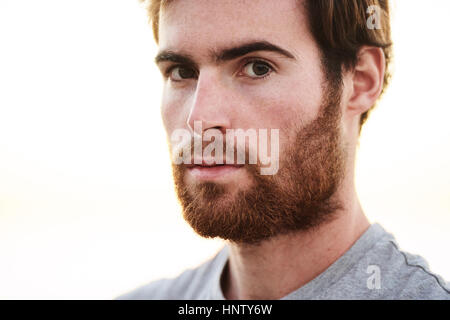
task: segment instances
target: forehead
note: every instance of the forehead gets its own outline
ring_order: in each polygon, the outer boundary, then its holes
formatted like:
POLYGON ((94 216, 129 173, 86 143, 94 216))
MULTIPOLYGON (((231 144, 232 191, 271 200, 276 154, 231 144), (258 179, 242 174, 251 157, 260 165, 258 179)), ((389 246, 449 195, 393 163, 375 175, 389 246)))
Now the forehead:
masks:
POLYGON ((308 29, 302 1, 295 0, 195 0, 172 0, 168 6, 163 9, 160 14, 159 33, 159 45, 161 49, 182 49, 190 51, 228 46, 233 43, 240 43, 250 40, 265 40, 289 48, 294 52, 298 51, 298 46, 312 40, 308 29))

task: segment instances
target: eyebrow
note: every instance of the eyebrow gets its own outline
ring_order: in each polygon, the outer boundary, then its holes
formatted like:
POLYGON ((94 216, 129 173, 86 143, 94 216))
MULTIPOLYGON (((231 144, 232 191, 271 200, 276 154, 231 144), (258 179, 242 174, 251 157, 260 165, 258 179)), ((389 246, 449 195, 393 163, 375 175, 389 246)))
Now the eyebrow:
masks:
MULTIPOLYGON (((233 60, 237 58, 256 51, 266 51, 278 53, 290 59, 296 60, 295 56, 288 51, 276 45, 266 41, 254 41, 218 51, 212 51, 210 55, 216 63, 233 60)), ((190 55, 175 52, 171 50, 162 50, 155 58, 155 63, 157 64, 168 61, 178 63, 195 66, 197 65, 194 60, 190 55)))

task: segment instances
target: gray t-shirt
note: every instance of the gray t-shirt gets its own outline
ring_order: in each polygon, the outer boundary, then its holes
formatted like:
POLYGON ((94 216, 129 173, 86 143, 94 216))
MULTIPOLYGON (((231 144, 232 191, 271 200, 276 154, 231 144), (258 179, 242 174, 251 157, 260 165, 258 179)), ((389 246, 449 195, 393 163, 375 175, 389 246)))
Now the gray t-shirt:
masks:
MULTIPOLYGON (((427 263, 422 257, 404 252, 400 250, 393 236, 385 231, 379 224, 372 224, 368 229, 354 244, 348 251, 318 276, 298 289, 282 298, 282 300, 313 299, 441 299, 450 300, 450 285, 439 276, 434 274, 430 271, 427 263)), ((220 300, 224 299, 220 285, 220 278, 228 259, 228 249, 226 245, 215 257, 194 269, 187 270, 174 279, 164 279, 153 282, 121 296, 116 299, 209 299, 220 300)))

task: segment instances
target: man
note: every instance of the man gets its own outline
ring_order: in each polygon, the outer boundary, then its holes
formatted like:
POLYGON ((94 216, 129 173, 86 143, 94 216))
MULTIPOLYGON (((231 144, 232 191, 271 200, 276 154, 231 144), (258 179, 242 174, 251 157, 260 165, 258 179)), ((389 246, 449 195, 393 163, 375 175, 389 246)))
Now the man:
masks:
POLYGON ((354 185, 354 159, 361 127, 388 83, 391 46, 388 2, 379 0, 216 0, 153 0, 150 6, 154 34, 160 50, 155 60, 164 77, 162 116, 172 147, 174 179, 185 219, 201 236, 224 238, 228 243, 212 260, 175 278, 156 281, 120 297, 120 299, 450 299, 450 289, 443 279, 430 272, 423 258, 400 251, 393 237, 377 224, 370 225, 359 204, 354 185), (237 142, 236 130, 260 134, 258 144, 253 140, 237 142), (243 156, 247 162, 239 162, 234 155, 243 156), (218 149, 226 143, 226 152, 218 149))

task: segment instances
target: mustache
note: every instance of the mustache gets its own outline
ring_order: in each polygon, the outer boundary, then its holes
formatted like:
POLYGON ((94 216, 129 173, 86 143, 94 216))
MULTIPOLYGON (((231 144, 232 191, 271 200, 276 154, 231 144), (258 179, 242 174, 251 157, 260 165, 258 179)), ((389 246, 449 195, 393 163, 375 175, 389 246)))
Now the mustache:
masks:
POLYGON ((244 163, 246 159, 250 160, 256 152, 258 150, 250 150, 247 144, 234 144, 231 146, 224 141, 221 144, 209 141, 204 141, 200 138, 192 138, 187 142, 185 142, 174 145, 171 149, 172 158, 183 159, 183 164, 202 164, 206 165, 217 164, 227 164, 258 165, 258 160, 248 163, 244 163), (214 147, 210 147, 212 143, 214 147))
POLYGON ((174 131, 171 136, 171 150, 172 163, 176 165, 202 165, 206 166, 226 164, 229 165, 245 165, 259 168, 261 175, 273 175, 277 173, 279 168, 279 129, 271 129, 270 134, 270 144, 267 129, 259 129, 259 137, 254 130, 248 129, 247 133, 240 129, 233 134, 222 135, 219 130, 207 130, 205 136, 197 134, 192 135, 188 132, 184 130, 174 131))

